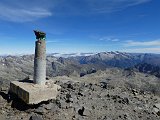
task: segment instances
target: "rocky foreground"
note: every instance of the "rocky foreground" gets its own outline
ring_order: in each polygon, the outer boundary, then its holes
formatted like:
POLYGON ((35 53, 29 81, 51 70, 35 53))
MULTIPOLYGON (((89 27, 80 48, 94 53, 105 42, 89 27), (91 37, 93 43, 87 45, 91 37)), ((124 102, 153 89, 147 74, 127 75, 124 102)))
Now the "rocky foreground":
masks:
POLYGON ((27 105, 20 100, 14 96, 7 95, 8 91, 9 83, 8 81, 1 81, 0 104, 0 120, 159 120, 160 118, 160 84, 160 80, 156 77, 141 73, 128 70, 123 70, 115 68, 113 69, 108 69, 105 71, 99 71, 95 73, 81 77, 65 77, 67 76, 57 77, 53 78, 56 84, 58 84, 62 87, 59 95, 58 95, 56 100, 52 100, 35 105, 27 105))

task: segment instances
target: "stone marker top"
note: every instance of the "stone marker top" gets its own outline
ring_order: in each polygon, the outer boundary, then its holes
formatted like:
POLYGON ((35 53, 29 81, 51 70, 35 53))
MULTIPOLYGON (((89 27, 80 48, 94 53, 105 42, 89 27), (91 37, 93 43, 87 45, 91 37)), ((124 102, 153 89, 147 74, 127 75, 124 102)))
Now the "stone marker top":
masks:
POLYGON ((46 33, 42 32, 43 31, 34 30, 35 36, 36 34, 36 39, 39 40, 45 40, 46 37, 46 33))

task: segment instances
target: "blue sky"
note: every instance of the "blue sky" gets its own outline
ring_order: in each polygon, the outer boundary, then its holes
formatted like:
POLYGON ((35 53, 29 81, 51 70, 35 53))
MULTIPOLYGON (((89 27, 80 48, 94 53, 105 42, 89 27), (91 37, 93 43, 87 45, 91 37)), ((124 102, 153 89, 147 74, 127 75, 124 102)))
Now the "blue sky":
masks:
POLYGON ((1 0, 0 3, 0 54, 27 54, 34 53, 35 37, 33 31, 35 29, 41 30, 47 32, 47 53, 68 53, 93 52, 112 51, 133 52, 137 52, 160 53, 160 13, 159 15, 160 7, 160 0, 1 0))

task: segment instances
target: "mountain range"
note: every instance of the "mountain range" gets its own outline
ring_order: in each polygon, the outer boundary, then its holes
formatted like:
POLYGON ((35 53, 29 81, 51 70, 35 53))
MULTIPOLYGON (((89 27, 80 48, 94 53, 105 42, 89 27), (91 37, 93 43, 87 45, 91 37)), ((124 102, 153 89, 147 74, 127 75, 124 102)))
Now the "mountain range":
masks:
MULTIPOLYGON (((99 70, 105 70, 108 68, 116 67, 122 69, 133 68, 141 72, 148 73, 155 75, 154 74, 158 76, 160 63, 160 54, 154 54, 144 53, 146 54, 140 53, 129 53, 121 52, 115 51, 117 52, 103 52, 86 56, 86 54, 79 54, 78 56, 71 54, 67 57, 53 56, 56 54, 48 54, 46 59, 47 61, 47 76, 49 77, 66 75, 67 76, 83 76, 99 70), (146 67, 146 65, 150 65, 150 67, 146 67)), ((9 55, 7 56, 1 56, 0 59, 0 73, 1 79, 13 80, 16 79, 22 79, 29 76, 33 77, 33 71, 34 55, 30 55, 14 56, 9 55)))

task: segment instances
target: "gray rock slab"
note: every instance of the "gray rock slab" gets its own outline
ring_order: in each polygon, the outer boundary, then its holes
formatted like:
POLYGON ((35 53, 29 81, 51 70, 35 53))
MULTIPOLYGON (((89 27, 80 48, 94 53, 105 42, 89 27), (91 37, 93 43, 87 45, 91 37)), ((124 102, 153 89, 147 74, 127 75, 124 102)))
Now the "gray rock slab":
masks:
POLYGON ((55 84, 51 81, 47 81, 45 85, 40 85, 29 82, 22 82, 16 81, 12 81, 10 84, 10 92, 15 94, 26 103, 29 104, 37 104, 43 101, 46 101, 52 99, 56 99, 57 94, 59 93, 59 89, 61 88, 60 86, 55 84))
POLYGON ((160 103, 158 103, 153 106, 157 108, 160 110, 160 103))

